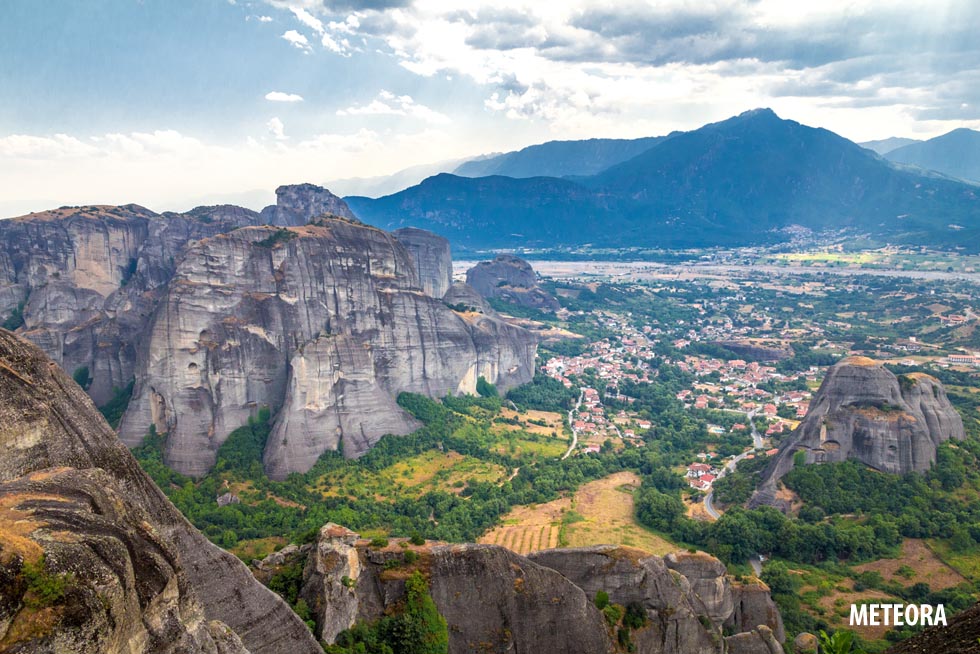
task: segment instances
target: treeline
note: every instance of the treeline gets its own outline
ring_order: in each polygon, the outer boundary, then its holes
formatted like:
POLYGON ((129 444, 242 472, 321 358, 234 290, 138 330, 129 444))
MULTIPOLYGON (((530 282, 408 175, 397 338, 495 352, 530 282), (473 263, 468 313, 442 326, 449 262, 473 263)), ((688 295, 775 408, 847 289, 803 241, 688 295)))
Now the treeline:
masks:
POLYGON ((332 521, 355 530, 384 529, 394 536, 409 536, 416 533, 430 539, 457 542, 473 541, 493 526, 512 506, 548 502, 578 488, 582 484, 626 468, 640 467, 639 449, 619 455, 605 454, 559 459, 519 460, 493 450, 500 438, 490 433, 491 419, 500 405, 500 398, 457 397, 445 399, 446 405, 421 395, 401 394, 398 403, 426 425, 408 436, 386 436, 362 458, 350 461, 337 452, 326 452, 307 474, 293 474, 280 483, 265 477, 260 457, 270 430, 267 411, 232 433, 218 451, 215 469, 196 482, 173 471, 163 463, 164 438, 151 431, 144 444, 133 452, 142 465, 186 517, 216 543, 229 549, 242 540, 282 535, 294 541, 310 541, 321 524, 332 521), (362 470, 379 471, 397 462, 432 449, 450 450, 520 472, 511 480, 501 484, 472 481, 458 494, 441 490, 390 501, 376 499, 371 492, 357 497, 324 496, 317 487, 330 483, 331 473, 362 470), (242 502, 219 507, 215 499, 230 489, 226 482, 247 481, 247 490, 242 490, 242 502))

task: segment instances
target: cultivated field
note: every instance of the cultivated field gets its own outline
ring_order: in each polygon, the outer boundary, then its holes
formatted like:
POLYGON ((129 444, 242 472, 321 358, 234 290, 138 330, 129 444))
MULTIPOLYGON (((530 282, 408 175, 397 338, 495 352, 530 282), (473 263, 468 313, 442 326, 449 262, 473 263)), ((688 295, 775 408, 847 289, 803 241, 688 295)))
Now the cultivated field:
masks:
POLYGON ((621 472, 583 485, 572 498, 564 498, 536 506, 517 507, 507 514, 500 525, 485 534, 478 542, 501 545, 521 554, 559 546, 577 547, 599 544, 614 544, 630 546, 655 554, 666 554, 679 548, 641 526, 633 518, 633 490, 639 486, 639 477, 633 472, 621 472))
POLYGON ((862 572, 867 570, 876 571, 887 581, 896 581, 906 585, 922 582, 928 583, 931 589, 938 590, 953 587, 967 580, 958 572, 943 562, 927 545, 922 539, 906 539, 902 545, 900 559, 884 559, 856 566, 855 569, 862 572), (904 576, 899 573, 899 568, 903 568, 904 576))

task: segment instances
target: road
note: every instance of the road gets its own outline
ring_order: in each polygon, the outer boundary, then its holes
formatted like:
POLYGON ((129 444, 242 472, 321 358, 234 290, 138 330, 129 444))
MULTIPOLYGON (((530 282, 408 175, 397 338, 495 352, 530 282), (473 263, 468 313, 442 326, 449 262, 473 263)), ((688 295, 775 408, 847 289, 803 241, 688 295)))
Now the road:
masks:
MULTIPOLYGON (((752 431, 753 445, 753 449, 746 451, 730 460, 721 470, 716 480, 720 479, 730 472, 734 471, 738 463, 755 450, 760 449, 764 446, 763 439, 756 426, 754 421, 755 411, 751 411, 746 414, 752 431)), ((715 508, 713 504, 713 489, 704 497, 704 506, 707 513, 714 519, 718 519, 722 516, 715 508)))
POLYGON ((582 390, 574 408, 568 412, 568 418, 569 426, 572 432, 572 441, 568 449, 561 458, 560 460, 565 460, 570 456, 576 447, 578 442, 577 433, 573 426, 572 428, 573 420, 573 413, 579 409, 584 397, 584 390, 582 390))

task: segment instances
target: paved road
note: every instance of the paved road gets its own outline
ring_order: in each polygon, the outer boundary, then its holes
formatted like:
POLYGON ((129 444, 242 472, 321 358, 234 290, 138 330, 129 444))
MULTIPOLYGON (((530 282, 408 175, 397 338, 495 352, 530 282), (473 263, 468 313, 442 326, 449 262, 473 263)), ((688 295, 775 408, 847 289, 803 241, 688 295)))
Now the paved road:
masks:
POLYGON ((570 456, 576 447, 578 442, 577 433, 573 426, 572 428, 573 420, 572 414, 579 409, 584 397, 584 390, 580 390, 580 395, 574 408, 568 412, 568 417, 569 425, 573 435, 572 441, 568 449, 561 458, 560 460, 565 460, 570 456))
MULTIPOLYGON (((720 479, 730 472, 734 471, 738 463, 751 453, 756 449, 760 449, 764 446, 763 439, 754 422, 755 411, 751 411, 746 414, 752 430, 753 446, 753 450, 748 450, 730 460, 722 469, 716 479, 720 479)), ((713 504, 713 489, 704 497, 704 506, 707 513, 715 519, 719 519, 721 515, 715 508, 713 504)))

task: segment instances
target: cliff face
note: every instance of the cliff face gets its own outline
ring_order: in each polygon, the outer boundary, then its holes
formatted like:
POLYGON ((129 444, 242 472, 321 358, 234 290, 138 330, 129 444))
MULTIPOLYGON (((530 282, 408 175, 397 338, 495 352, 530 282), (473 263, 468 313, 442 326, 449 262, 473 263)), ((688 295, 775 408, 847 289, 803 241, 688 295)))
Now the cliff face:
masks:
POLYGON ((417 272, 424 292, 434 298, 442 298, 449 289, 452 283, 452 262, 450 245, 447 239, 427 231, 410 227, 396 230, 392 233, 396 238, 408 251, 415 262, 417 272))
POLYGON ((727 651, 729 638, 720 638, 723 627, 736 632, 743 644, 749 643, 747 651, 768 653, 769 642, 782 642, 785 637, 781 618, 765 587, 761 582, 744 586, 731 581, 720 561, 704 553, 675 553, 662 558, 627 548, 612 546, 597 546, 586 548, 547 550, 529 555, 531 560, 558 571, 592 597, 600 590, 607 592, 612 602, 624 605, 637 602, 646 609, 650 626, 634 634, 640 652, 703 654, 727 651))
POLYGON ((307 629, 277 596, 260 585, 237 559, 211 544, 178 513, 120 443, 84 393, 37 348, 0 329, 0 541, 0 649, 37 652, 95 651, 111 653, 310 653, 321 651, 307 629), (36 581, 39 569, 50 579, 69 579, 60 597, 42 594, 36 581))
POLYGON ((457 315, 439 300, 449 285, 451 266, 447 241, 421 230, 402 230, 399 238, 357 223, 344 202, 323 188, 305 184, 277 188, 278 204, 259 213, 233 206, 202 207, 183 214, 156 214, 137 206, 67 208, 0 222, 0 319, 23 314, 22 335, 37 344, 68 373, 77 371, 90 396, 101 406, 135 379, 134 399, 120 429, 127 444, 138 445, 151 424, 170 434, 167 461, 178 471, 200 476, 212 466, 216 448, 264 404, 279 413, 266 456, 266 468, 275 476, 309 468, 324 450, 342 446, 351 457, 363 453, 385 433, 406 434, 416 424, 394 404, 397 392, 410 391, 433 395, 474 391, 479 375, 506 388, 531 379, 535 345, 530 334, 490 316, 457 315), (324 220, 319 227, 305 224, 325 212, 349 219, 324 220), (281 232, 255 226, 268 222, 300 226, 281 232))
POLYGON ((19 333, 39 346, 69 373, 86 367, 90 381, 86 390, 99 405, 111 399, 114 387, 124 387, 134 376, 137 356, 136 345, 158 300, 188 242, 257 222, 259 214, 235 207, 201 207, 187 214, 158 215, 134 204, 120 207, 85 207, 60 209, 0 222, 0 315, 8 317, 22 305, 23 325, 19 333))
POLYGON ((807 463, 837 462, 852 458, 880 471, 898 474, 926 471, 935 462, 937 445, 949 439, 964 439, 962 419, 950 403, 940 382, 927 374, 912 374, 899 377, 866 357, 850 357, 831 367, 812 402, 807 415, 796 430, 783 442, 778 453, 764 472, 759 488, 752 500, 752 505, 774 504, 777 481, 793 468, 795 452, 804 452, 807 463))
POLYGON ((681 554, 665 559, 629 549, 610 546, 542 551, 525 558, 497 546, 481 545, 427 546, 412 549, 419 555, 416 563, 404 564, 405 553, 397 544, 381 550, 370 548, 352 532, 333 524, 322 527, 314 551, 306 562, 302 595, 314 612, 319 636, 328 643, 359 620, 374 621, 404 597, 404 581, 410 569, 424 570, 433 599, 449 625, 450 652, 548 652, 591 653, 616 651, 611 641, 612 634, 592 600, 600 589, 608 593, 612 602, 624 605, 638 603, 647 611, 648 625, 632 631, 631 638, 640 654, 718 654, 735 650, 747 654, 783 654, 778 643, 784 636, 778 614, 763 584, 743 587, 726 578, 724 566, 710 556, 681 554), (723 639, 722 628, 736 633, 723 639), (749 620, 761 617, 766 620, 751 625, 749 620), (691 578, 673 568, 683 568, 691 578))
POLYGON ((120 427, 121 438, 129 445, 139 444, 151 423, 167 434, 166 463, 184 474, 203 475, 213 464, 216 450, 228 435, 264 404, 278 414, 265 453, 266 470, 274 478, 309 469, 322 452, 342 447, 348 457, 362 454, 385 433, 408 433, 416 424, 393 403, 402 390, 435 396, 473 391, 480 375, 505 388, 531 379, 535 345, 532 335, 494 317, 461 315, 423 292, 413 258, 390 233, 341 219, 323 219, 318 224, 286 229, 245 228, 196 243, 185 254, 152 321, 133 399, 120 427))
POLYGON ((549 311, 557 311, 560 307, 557 300, 538 286, 536 275, 528 262, 512 255, 498 255, 494 260, 481 262, 467 271, 466 282, 485 298, 498 298, 512 304, 549 311))

